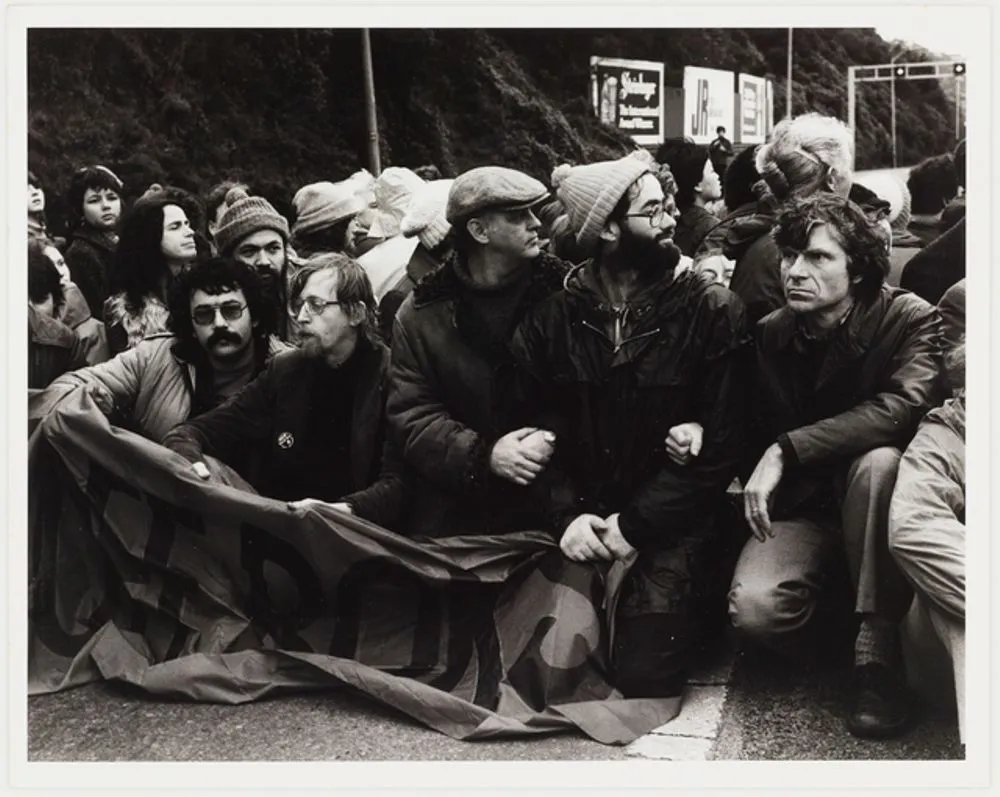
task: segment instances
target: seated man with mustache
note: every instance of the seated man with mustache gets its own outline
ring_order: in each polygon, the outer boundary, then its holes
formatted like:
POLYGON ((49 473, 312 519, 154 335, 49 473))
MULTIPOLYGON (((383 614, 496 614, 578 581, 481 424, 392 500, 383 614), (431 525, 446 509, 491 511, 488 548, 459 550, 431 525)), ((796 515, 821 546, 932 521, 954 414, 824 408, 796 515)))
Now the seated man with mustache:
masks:
POLYGON ((568 273, 562 290, 531 309, 516 331, 512 345, 516 359, 528 374, 525 391, 551 420, 558 443, 540 497, 564 555, 573 561, 598 563, 635 557, 618 606, 612 654, 615 686, 627 697, 664 697, 681 695, 700 627, 695 620, 704 563, 713 539, 713 517, 737 468, 741 427, 738 364, 745 325, 744 306, 734 294, 691 271, 674 273, 682 255, 671 239, 675 226, 673 198, 665 195, 644 152, 611 161, 558 169, 552 174, 557 194, 567 212, 576 247, 592 256, 568 273), (705 432, 693 445, 692 425, 705 432))
POLYGON ((260 372, 272 355, 289 347, 274 338, 275 320, 273 308, 265 299, 257 273, 230 259, 216 258, 197 264, 177 276, 168 299, 172 333, 154 334, 109 361, 61 376, 45 390, 29 396, 29 418, 39 418, 78 387, 88 391, 100 409, 114 422, 159 443, 175 425, 212 408, 238 392, 260 372))
POLYGON ((389 369, 389 350, 378 337, 374 298, 369 280, 358 262, 340 252, 317 255, 297 272, 291 284, 288 312, 296 324, 302 346, 277 356, 259 376, 230 401, 173 429, 162 444, 187 458, 198 477, 210 478, 204 455, 212 456, 235 468, 261 495, 291 503, 290 509, 320 502, 386 527, 396 522, 402 498, 403 481, 390 456, 381 468, 385 428, 384 406, 389 369))

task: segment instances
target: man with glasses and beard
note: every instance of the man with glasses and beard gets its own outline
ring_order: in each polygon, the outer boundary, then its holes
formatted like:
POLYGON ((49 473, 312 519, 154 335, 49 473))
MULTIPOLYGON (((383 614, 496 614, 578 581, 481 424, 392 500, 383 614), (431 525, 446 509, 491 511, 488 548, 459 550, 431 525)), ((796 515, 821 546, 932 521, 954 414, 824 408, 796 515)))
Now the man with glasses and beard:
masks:
POLYGON ((580 562, 633 561, 618 607, 612 660, 616 687, 627 697, 679 696, 684 685, 698 626, 693 617, 704 556, 713 540, 714 515, 734 474, 741 449, 739 350, 745 338, 745 312, 737 296, 690 271, 674 275, 681 255, 670 239, 676 222, 646 153, 635 153, 618 160, 556 169, 552 176, 579 248, 592 256, 569 272, 563 289, 532 309, 514 334, 512 349, 524 372, 525 391, 556 434, 555 453, 538 491, 565 557, 580 562))
POLYGON ((382 470, 384 431, 384 400, 389 369, 389 352, 378 336, 372 287, 362 267, 346 254, 330 253, 314 257, 297 272, 290 287, 289 315, 297 324, 301 346, 281 354, 233 400, 172 430, 162 444, 187 458, 198 476, 207 480, 211 474, 204 455, 212 456, 232 467, 261 495, 289 502, 291 509, 320 503, 384 526, 394 524, 400 503, 402 480, 392 466, 382 470))
POLYGON ((275 325, 274 310, 264 298, 258 275, 231 259, 213 258, 178 274, 168 298, 172 332, 153 335, 109 361, 69 373, 54 381, 46 390, 29 396, 29 417, 39 418, 76 388, 88 391, 99 408, 115 423, 160 443, 173 426, 212 408, 238 392, 262 370, 271 356, 287 347, 273 336, 275 325))

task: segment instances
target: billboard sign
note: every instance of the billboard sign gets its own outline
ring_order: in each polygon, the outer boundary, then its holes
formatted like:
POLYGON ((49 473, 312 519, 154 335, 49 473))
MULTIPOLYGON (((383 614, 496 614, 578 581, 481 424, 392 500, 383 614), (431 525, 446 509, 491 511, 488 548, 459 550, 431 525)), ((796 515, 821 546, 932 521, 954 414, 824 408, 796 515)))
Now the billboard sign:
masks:
POLYGON ((767 115, 768 104, 767 79, 741 73, 738 77, 739 123, 739 139, 740 143, 758 144, 764 142, 768 132, 767 115))
POLYGON ((724 126, 730 134, 734 126, 734 72, 687 66, 684 70, 683 84, 685 93, 684 135, 699 144, 708 144, 715 138, 717 126, 724 126))
POLYGON ((664 98, 663 81, 664 65, 657 62, 591 57, 590 64, 592 103, 596 114, 602 122, 612 125, 641 145, 654 145, 664 142, 664 98))

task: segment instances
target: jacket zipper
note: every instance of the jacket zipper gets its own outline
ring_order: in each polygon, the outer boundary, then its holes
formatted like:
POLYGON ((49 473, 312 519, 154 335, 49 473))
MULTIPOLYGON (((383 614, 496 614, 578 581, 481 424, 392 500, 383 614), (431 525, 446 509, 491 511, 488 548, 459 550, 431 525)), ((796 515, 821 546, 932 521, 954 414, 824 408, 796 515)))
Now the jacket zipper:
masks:
POLYGON ((582 324, 599 335, 612 346, 613 353, 616 354, 627 344, 657 334, 661 331, 660 327, 624 340, 619 344, 615 345, 613 341, 608 337, 604 331, 598 328, 586 320, 582 320, 582 324))

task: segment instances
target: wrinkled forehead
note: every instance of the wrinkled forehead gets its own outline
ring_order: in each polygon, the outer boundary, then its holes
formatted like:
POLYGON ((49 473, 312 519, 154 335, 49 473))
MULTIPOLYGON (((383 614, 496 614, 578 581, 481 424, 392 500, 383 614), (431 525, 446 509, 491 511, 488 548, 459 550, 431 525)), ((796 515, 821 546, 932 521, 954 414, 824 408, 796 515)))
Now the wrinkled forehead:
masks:
POLYGON ((245 297, 241 288, 237 287, 227 288, 218 292, 210 292, 203 289, 197 289, 192 292, 190 299, 190 305, 192 309, 199 307, 215 307, 220 306, 228 302, 237 302, 241 304, 245 304, 245 297))

